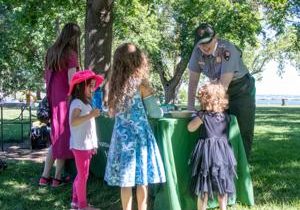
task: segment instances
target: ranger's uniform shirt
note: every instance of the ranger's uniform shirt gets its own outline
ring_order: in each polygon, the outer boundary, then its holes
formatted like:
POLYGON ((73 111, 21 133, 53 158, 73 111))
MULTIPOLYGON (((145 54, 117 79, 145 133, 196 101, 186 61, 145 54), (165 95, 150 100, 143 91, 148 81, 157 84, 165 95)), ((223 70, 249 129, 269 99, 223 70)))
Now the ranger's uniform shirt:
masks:
POLYGON ((232 72, 234 73, 232 81, 236 80, 241 78, 248 73, 248 70, 244 64, 242 60, 242 52, 233 44, 227 41, 218 39, 217 42, 217 46, 213 54, 214 55, 207 55, 203 54, 199 47, 199 43, 195 46, 191 57, 189 63, 188 67, 190 71, 201 73, 205 75, 211 80, 216 80, 220 79, 221 75, 225 73, 232 72))

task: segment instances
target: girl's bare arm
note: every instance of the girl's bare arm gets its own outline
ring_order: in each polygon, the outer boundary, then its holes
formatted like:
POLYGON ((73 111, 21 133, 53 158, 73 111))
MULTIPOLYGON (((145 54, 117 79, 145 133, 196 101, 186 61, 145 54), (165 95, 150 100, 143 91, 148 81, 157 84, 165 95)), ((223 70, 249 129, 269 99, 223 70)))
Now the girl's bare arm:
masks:
POLYGON ((76 108, 72 111, 71 116, 71 126, 73 126, 74 127, 79 125, 86 121, 90 120, 92 118, 100 116, 100 110, 98 109, 93 109, 89 114, 82 116, 80 116, 81 110, 77 108, 76 108))
POLYGON ((197 130, 203 122, 200 118, 201 117, 196 116, 198 117, 196 117, 191 121, 189 123, 187 127, 188 127, 188 131, 193 132, 197 130))

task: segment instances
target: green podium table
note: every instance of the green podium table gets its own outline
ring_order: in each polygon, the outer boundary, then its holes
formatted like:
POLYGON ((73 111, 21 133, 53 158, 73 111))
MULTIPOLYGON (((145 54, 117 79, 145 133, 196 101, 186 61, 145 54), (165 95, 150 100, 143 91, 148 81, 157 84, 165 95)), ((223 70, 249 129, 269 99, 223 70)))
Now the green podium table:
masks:
MULTIPOLYGON (((156 185, 151 189, 155 196, 154 203, 154 210, 196 210, 196 197, 190 192, 190 169, 188 165, 188 160, 193 149, 199 137, 199 131, 191 133, 187 130, 188 119, 161 118, 163 119, 151 119, 150 121, 162 156, 165 169, 167 182, 160 185, 156 185)), ((238 177, 236 181, 236 195, 227 203, 232 204, 238 202, 244 205, 254 205, 253 188, 249 169, 243 145, 236 118, 231 115, 230 132, 229 137, 237 162, 237 173, 238 177)), ((99 145, 98 154, 92 160, 91 167, 91 171, 95 176, 104 177, 107 155, 113 127, 115 121, 108 118, 100 117, 96 121, 99 140, 99 145)), ((211 208, 218 206, 217 199, 207 204, 211 208)))

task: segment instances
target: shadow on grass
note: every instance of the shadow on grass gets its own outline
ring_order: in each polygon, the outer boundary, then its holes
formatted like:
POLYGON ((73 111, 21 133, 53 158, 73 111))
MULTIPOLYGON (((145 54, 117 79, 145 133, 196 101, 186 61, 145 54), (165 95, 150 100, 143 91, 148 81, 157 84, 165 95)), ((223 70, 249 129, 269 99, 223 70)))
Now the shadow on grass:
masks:
POLYGON ((300 155, 299 151, 300 145, 300 108, 274 108, 270 109, 263 108, 259 108, 257 112, 256 128, 252 154, 250 159, 252 178, 254 182, 254 187, 256 202, 257 204, 278 203, 295 203, 299 202, 300 194, 300 155))
MULTIPOLYGON (((70 209, 71 195, 71 189, 72 185, 70 184, 54 189, 50 187, 39 187, 37 183, 42 170, 43 164, 37 163, 30 161, 8 161, 8 168, 0 173, 0 210, 28 210, 39 209, 43 210, 54 209, 60 210, 65 209, 70 209)), ((102 180, 91 176, 87 188, 89 202, 102 209, 117 210, 121 209, 119 195, 119 189, 108 187, 103 184, 102 180)))
POLYGON ((70 194, 70 186, 65 186, 59 189, 54 189, 46 187, 38 187, 38 176, 41 174, 42 164, 29 161, 9 161, 7 170, 3 171, 0 176, 0 209, 14 209, 18 210, 41 209, 67 209, 67 205, 63 205, 69 203, 68 199, 71 196, 65 196, 70 194))

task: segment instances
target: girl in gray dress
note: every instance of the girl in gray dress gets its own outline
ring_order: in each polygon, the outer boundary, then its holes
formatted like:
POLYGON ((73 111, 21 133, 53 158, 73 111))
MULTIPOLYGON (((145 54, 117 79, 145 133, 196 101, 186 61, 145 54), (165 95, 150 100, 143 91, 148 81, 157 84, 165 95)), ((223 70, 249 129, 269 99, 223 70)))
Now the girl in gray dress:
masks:
POLYGON ((214 199, 214 195, 218 196, 219 205, 221 210, 225 210, 227 203, 227 196, 233 195, 235 190, 234 183, 236 161, 233 154, 231 147, 228 141, 228 137, 230 117, 225 111, 228 105, 228 99, 224 87, 218 83, 210 83, 201 87, 198 94, 199 100, 201 104, 201 111, 199 111, 188 125, 188 130, 191 132, 196 131, 202 124, 200 138, 191 155, 190 164, 192 168, 192 188, 194 192, 198 197, 198 203, 197 201, 198 210, 205 210, 207 206, 207 199, 214 199))

